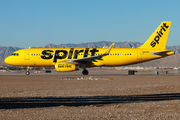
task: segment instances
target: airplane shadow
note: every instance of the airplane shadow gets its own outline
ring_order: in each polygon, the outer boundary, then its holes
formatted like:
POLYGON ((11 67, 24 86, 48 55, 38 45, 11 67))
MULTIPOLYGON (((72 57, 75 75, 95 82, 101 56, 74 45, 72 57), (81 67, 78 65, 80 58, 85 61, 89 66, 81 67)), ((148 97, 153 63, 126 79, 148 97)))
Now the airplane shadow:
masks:
POLYGON ((6 98, 0 97, 0 109, 11 109, 30 108, 34 108, 51 107, 62 106, 60 105, 72 107, 85 106, 93 105, 97 106, 101 106, 105 105, 119 103, 117 104, 128 103, 146 102, 151 101, 156 101, 175 100, 180 100, 180 93, 169 93, 165 94, 156 94, 138 95, 129 95, 111 96, 83 96, 65 97, 4 97, 6 98))

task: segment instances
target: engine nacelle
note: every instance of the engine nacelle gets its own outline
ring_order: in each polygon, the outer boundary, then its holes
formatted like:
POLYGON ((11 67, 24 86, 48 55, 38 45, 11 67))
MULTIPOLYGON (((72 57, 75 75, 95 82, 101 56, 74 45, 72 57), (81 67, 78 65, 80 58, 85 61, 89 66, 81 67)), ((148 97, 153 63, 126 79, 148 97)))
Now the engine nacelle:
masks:
POLYGON ((79 65, 77 64, 69 63, 63 62, 59 62, 61 63, 56 63, 55 68, 57 72, 67 72, 79 70, 79 65))

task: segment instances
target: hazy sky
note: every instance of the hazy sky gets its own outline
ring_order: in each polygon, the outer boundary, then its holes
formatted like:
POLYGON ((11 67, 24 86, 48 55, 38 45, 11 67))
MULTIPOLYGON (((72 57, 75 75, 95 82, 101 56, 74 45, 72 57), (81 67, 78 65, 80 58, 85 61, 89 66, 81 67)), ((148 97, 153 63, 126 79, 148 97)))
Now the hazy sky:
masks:
POLYGON ((180 0, 112 0, 0 0, 0 46, 10 46, 17 47, 26 48, 30 46, 39 47, 50 43, 54 44, 81 43, 103 41, 122 42, 126 41, 131 42, 139 42, 144 43, 154 31, 158 27, 162 21, 172 21, 171 28, 167 44, 169 46, 180 45, 180 41, 178 35, 180 35, 180 0))

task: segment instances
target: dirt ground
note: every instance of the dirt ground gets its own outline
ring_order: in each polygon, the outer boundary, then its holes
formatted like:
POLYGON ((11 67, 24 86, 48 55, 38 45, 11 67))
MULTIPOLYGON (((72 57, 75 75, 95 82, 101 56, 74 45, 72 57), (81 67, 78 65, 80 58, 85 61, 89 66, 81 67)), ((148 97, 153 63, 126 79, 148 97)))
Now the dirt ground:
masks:
POLYGON ((124 120, 129 119, 133 120, 140 119, 163 119, 170 120, 175 119, 180 120, 180 75, 165 74, 161 75, 149 74, 139 74, 131 76, 128 76, 125 71, 120 74, 115 71, 100 71, 93 70, 89 76, 84 76, 79 72, 69 73, 33 74, 27 76, 20 72, 18 73, 0 73, 0 120, 35 120, 53 120, 57 119, 66 120, 72 119, 73 120, 80 119, 78 120, 97 119, 103 120, 110 119, 115 119, 124 120))

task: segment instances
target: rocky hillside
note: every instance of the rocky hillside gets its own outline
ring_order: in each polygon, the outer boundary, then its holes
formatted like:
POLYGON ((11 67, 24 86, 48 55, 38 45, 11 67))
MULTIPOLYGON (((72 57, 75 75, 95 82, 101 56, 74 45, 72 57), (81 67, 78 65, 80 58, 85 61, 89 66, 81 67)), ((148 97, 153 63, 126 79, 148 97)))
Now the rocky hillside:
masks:
MULTIPOLYGON (((113 42, 102 41, 100 42, 85 43, 77 44, 61 44, 59 45, 49 44, 43 47, 46 48, 101 48, 105 46, 110 46, 113 42)), ((117 42, 114 47, 117 48, 130 48, 134 47, 135 48, 141 46, 139 45, 143 45, 141 43, 131 42, 117 42)))

